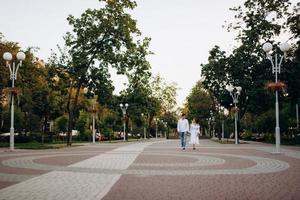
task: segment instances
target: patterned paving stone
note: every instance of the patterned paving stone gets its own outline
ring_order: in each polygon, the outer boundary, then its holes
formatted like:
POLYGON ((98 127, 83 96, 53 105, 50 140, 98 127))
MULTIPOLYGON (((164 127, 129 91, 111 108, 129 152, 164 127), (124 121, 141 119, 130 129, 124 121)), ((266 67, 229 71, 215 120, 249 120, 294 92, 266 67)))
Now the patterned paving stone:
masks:
MULTIPOLYGON (((126 153, 117 154, 109 152, 105 154, 93 157, 89 159, 64 167, 34 163, 33 160, 42 156, 37 156, 29 158, 22 158, 6 160, 3 164, 8 166, 39 169, 63 171, 73 171, 84 172, 80 168, 85 168, 85 172, 96 173, 123 174, 150 175, 204 175, 227 174, 248 174, 271 173, 283 171, 289 168, 289 164, 283 161, 273 159, 256 157, 254 156, 245 156, 229 154, 204 153, 207 155, 180 155, 186 157, 191 157, 197 159, 197 161, 192 163, 162 164, 151 163, 133 164, 137 166, 163 166, 161 167, 180 166, 188 167, 197 166, 219 165, 225 163, 225 160, 214 156, 223 156, 241 158, 250 160, 256 163, 256 165, 252 167, 241 169, 217 169, 195 170, 188 169, 184 170, 174 170, 170 169, 162 170, 149 170, 127 169, 129 166, 135 159, 138 155, 137 153, 125 154, 126 153), (98 170, 91 170, 93 169, 100 169, 98 170)), ((173 154, 170 154, 160 153, 160 155, 177 156, 173 154)))
MULTIPOLYGON (((57 200, 65 200, 84 199, 88 200, 97 199, 101 199, 121 176, 121 174, 86 173, 82 172, 53 171, 6 188, 0 190, 0 199, 7 200, 30 199, 57 200)), ((151 143, 144 143, 142 144, 132 144, 110 152, 86 160, 69 166, 72 170, 72 167, 81 168, 86 168, 90 169, 102 167, 107 167, 115 169, 126 169, 146 146, 151 145, 151 143), (124 152, 134 152, 130 154, 121 153, 124 152)), ((18 158, 3 161, 2 164, 13 166, 20 165, 25 168, 28 168, 33 165, 37 166, 39 168, 44 168, 48 166, 32 162, 33 159, 18 158)), ((53 166, 52 166, 54 171, 62 168, 53 166)), ((35 156, 35 159, 45 156, 35 156)))
POLYGON ((148 166, 153 167, 151 166, 168 167, 172 167, 176 166, 176 167, 180 166, 185 167, 202 166, 221 165, 225 163, 225 160, 220 158, 207 156, 203 155, 178 155, 163 153, 159 153, 161 154, 147 154, 150 155, 154 155, 159 156, 164 155, 162 156, 177 157, 183 157, 192 158, 196 160, 196 162, 178 163, 136 163, 132 165, 137 166, 148 166))
POLYGON ((61 200, 88 199, 101 199, 108 191, 115 182, 119 179, 120 175, 96 174, 85 173, 63 172, 54 171, 43 175, 18 184, 0 190, 0 199, 6 200, 25 199, 61 200))
POLYGON ((203 139, 195 152, 189 147, 183 152, 179 147, 179 140, 163 141, 154 140, 150 142, 144 142, 113 144, 101 144, 89 145, 73 149, 46 151, 29 151, 0 154, 0 189, 2 184, 4 188, 0 190, 0 199, 87 199, 157 199, 297 199, 295 195, 300 187, 300 177, 299 173, 300 163, 300 151, 291 148, 287 149, 282 148, 283 154, 277 155, 270 154, 274 148, 270 145, 255 144, 235 145, 224 145, 203 139), (47 171, 53 171, 42 175, 34 174, 27 174, 25 170, 47 171), (6 173, 1 168, 19 170, 18 174, 6 173), (182 192, 190 190, 194 192, 197 196, 182 192), (238 184, 238 193, 235 192, 236 187, 230 187, 238 184), (256 192, 261 194, 251 196, 251 192, 256 192), (216 187, 220 187, 220 193, 216 192, 216 187), (264 183, 262 189, 256 187, 264 183), (63 159, 70 157, 69 161, 63 159), (14 182, 22 182, 17 184, 14 182))

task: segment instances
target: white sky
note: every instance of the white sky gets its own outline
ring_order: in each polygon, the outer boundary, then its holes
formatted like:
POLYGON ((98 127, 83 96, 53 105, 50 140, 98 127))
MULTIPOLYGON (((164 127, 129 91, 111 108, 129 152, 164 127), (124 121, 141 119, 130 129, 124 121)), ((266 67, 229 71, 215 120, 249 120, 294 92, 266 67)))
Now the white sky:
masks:
MULTIPOLYGON (((180 106, 183 102, 191 89, 200 78, 200 63, 207 63, 208 52, 215 45, 219 45, 224 50, 231 50, 234 44, 234 34, 226 31, 222 26, 225 20, 230 21, 233 13, 228 8, 244 3, 243 0, 137 0, 138 6, 133 13, 134 18, 138 20, 138 25, 143 35, 152 38, 150 49, 156 54, 148 58, 152 66, 152 71, 154 75, 159 73, 168 82, 177 82, 180 88, 177 99, 180 106)), ((2 32, 7 40, 19 42, 23 47, 36 46, 40 48, 37 54, 40 58, 47 60, 52 49, 57 51, 56 44, 63 44, 62 37, 70 28, 67 22, 66 17, 70 14, 78 16, 88 8, 96 8, 100 6, 98 0, 12 0, 1 2, 0 23, 0 32, 2 32)), ((124 88, 125 77, 112 75, 117 92, 124 88)), ((291 0, 294 4, 297 0, 291 0)))

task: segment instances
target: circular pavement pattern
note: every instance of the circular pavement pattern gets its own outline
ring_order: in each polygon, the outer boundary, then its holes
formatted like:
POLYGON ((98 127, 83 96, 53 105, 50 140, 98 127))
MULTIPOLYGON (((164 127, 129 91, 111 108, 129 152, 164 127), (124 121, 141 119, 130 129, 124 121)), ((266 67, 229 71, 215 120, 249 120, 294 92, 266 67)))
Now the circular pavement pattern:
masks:
POLYGON ((131 164, 134 166, 138 166, 165 167, 188 167, 201 166, 205 166, 220 165, 225 163, 226 162, 225 160, 220 158, 202 155, 188 155, 180 154, 180 155, 164 153, 143 153, 146 155, 161 156, 165 156, 178 158, 182 157, 191 158, 195 160, 195 162, 175 163, 135 163, 131 164))
MULTIPOLYGON (((46 164, 42 164, 34 162, 36 159, 47 158, 57 156, 67 156, 65 155, 46 155, 22 157, 5 160, 1 163, 5 166, 20 168, 25 168, 43 170, 69 171, 76 172, 100 173, 115 174, 127 174, 144 176, 167 175, 219 175, 250 174, 273 173, 285 170, 289 168, 289 163, 282 161, 268 158, 252 156, 212 153, 199 153, 191 155, 192 154, 162 152, 158 153, 152 152, 144 152, 143 155, 162 156, 182 157, 191 158, 195 161, 194 162, 182 163, 133 163, 132 166, 147 166, 154 167, 152 166, 167 167, 164 169, 127 169, 123 170, 117 169, 112 169, 90 168, 59 166, 46 164), (256 165, 249 167, 237 169, 189 169, 188 167, 197 166, 208 166, 221 165, 226 163, 226 157, 230 158, 230 157, 248 160, 250 160, 256 163, 256 165), (167 168, 171 166, 175 166, 186 167, 179 170, 167 168), (222 157, 224 158, 217 158, 222 157)), ((67 154, 70 156, 75 156, 80 154, 67 154)), ((117 154, 123 155, 121 152, 117 154)))

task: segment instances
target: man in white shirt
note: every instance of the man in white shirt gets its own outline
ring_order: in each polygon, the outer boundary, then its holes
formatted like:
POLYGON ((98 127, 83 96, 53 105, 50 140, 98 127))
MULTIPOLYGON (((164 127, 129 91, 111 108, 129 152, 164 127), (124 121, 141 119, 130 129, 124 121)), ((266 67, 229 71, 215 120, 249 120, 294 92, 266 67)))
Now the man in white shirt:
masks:
POLYGON ((186 142, 186 134, 189 130, 189 123, 187 119, 185 119, 185 114, 182 114, 181 118, 178 120, 177 129, 178 132, 180 136, 181 140, 181 148, 182 146, 183 150, 185 150, 186 142))

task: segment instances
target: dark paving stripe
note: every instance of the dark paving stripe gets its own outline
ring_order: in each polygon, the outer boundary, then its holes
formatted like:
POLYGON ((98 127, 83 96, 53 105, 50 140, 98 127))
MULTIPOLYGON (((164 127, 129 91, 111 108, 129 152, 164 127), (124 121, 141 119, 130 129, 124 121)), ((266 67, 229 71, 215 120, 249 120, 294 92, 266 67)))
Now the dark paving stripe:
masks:
MULTIPOLYGON (((19 182, 10 182, 0 181, 0 189, 13 185, 19 182)), ((0 196, 0 198, 1 198, 1 197, 0 196)))

